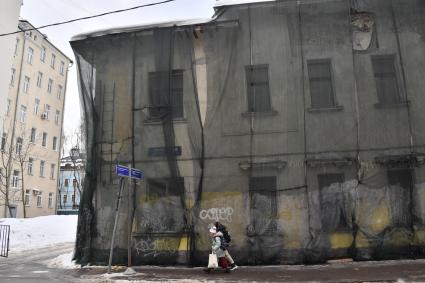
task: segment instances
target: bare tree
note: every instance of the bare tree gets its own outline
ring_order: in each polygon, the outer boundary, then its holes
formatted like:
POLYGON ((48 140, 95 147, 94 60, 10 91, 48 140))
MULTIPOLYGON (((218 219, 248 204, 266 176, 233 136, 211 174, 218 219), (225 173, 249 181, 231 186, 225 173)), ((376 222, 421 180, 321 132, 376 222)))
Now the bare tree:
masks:
POLYGON ((8 209, 10 212, 10 200, 14 199, 17 201, 22 201, 24 219, 26 217, 25 196, 25 175, 24 173, 29 160, 29 156, 34 147, 35 137, 31 137, 31 132, 26 132, 24 123, 15 128, 15 137, 9 137, 4 133, 2 137, 0 156, 1 167, 0 171, 1 179, 0 189, 1 197, 4 198, 4 216, 7 217, 8 209), (18 186, 20 179, 20 189, 17 191, 11 189, 11 184, 18 186), (13 174, 16 168, 20 168, 20 176, 14 176, 13 174), (19 198, 14 197, 16 193, 20 193, 19 198))

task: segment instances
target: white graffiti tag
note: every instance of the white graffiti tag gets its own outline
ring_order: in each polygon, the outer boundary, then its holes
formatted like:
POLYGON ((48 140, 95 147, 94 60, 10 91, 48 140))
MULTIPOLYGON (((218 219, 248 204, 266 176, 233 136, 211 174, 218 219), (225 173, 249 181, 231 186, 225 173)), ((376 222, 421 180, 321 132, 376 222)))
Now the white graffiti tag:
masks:
POLYGON ((203 220, 207 220, 224 221, 231 222, 232 220, 232 215, 234 211, 232 207, 223 207, 219 208, 211 208, 207 210, 202 210, 200 213, 199 217, 203 220))

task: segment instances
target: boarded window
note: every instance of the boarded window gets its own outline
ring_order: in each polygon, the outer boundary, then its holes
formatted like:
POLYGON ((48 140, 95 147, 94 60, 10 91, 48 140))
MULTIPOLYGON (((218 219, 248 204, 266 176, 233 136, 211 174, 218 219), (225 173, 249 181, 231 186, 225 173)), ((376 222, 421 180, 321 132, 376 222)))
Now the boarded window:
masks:
POLYGON ((376 83, 377 92, 379 104, 395 104, 400 103, 402 99, 400 96, 396 73, 395 64, 395 60, 394 56, 373 56, 372 59, 373 70, 376 83))
POLYGON ((336 106, 335 97, 332 80, 331 65, 331 60, 313 60, 308 62, 308 67, 310 87, 311 103, 311 108, 331 108, 336 106))
POLYGON ((276 176, 268 176, 264 177, 251 177, 249 180, 251 220, 254 230, 257 235, 262 235, 271 234, 276 231, 276 223, 275 219, 277 214, 276 186, 276 176))
POLYGON ((268 65, 252 65, 245 67, 246 74, 247 90, 248 112, 269 112, 272 110, 271 107, 268 71, 268 65))
POLYGON ((348 224, 345 206, 345 199, 344 192, 341 188, 341 184, 345 181, 344 173, 333 173, 329 174, 318 174, 318 180, 320 195, 320 205, 321 217, 322 231, 327 232, 333 232, 339 230, 348 230, 350 229, 348 224))
POLYGON ((391 218, 394 226, 410 227, 411 223, 411 215, 410 211, 411 199, 411 191, 413 184, 412 179, 413 177, 411 169, 405 168, 407 169, 396 169, 387 171, 387 176, 388 180, 390 201, 392 205, 390 206, 391 214, 391 218))
POLYGON ((173 70, 171 74, 167 71, 149 72, 149 92, 151 104, 150 112, 150 116, 154 118, 162 117, 172 111, 172 118, 179 118, 183 117, 183 70, 173 70))

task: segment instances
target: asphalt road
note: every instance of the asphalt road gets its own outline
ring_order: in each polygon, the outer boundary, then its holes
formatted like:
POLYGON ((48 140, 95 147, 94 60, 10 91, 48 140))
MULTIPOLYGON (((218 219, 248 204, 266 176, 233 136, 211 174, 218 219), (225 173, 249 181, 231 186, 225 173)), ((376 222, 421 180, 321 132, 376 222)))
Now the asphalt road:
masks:
POLYGON ((73 251, 74 245, 75 244, 70 243, 66 244, 56 245, 51 247, 20 252, 9 251, 9 256, 6 258, 0 256, 0 282, 11 282, 15 283, 28 282, 30 283, 35 282, 76 282, 75 277, 68 275, 61 269, 48 268, 45 262, 55 258, 60 255, 68 253, 73 251))
POLYGON ((407 260, 371 262, 337 263, 324 265, 296 266, 258 266, 242 267, 230 273, 225 273, 221 271, 217 271, 207 274, 200 268, 172 267, 140 266, 133 267, 138 274, 130 276, 123 276, 124 267, 113 267, 113 274, 106 274, 107 267, 88 267, 73 269, 67 269, 49 268, 46 262, 58 256, 72 252, 74 244, 63 244, 47 248, 39 249, 17 253, 11 252, 8 258, 0 258, 0 283, 7 282, 19 283, 24 282, 90 282, 94 283, 125 282, 182 282, 186 283, 205 282, 337 282, 425 282, 425 260, 407 260))

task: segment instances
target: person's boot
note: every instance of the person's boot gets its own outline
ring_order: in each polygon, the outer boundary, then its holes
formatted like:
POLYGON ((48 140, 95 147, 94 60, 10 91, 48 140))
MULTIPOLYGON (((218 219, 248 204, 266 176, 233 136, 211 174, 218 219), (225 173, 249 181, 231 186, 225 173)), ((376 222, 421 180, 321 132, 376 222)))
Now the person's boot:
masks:
POLYGON ((234 263, 232 263, 230 267, 230 270, 234 270, 238 268, 238 266, 234 263))

